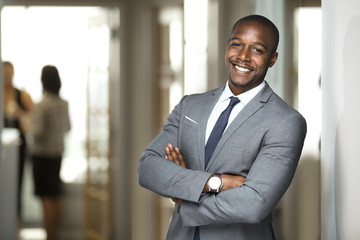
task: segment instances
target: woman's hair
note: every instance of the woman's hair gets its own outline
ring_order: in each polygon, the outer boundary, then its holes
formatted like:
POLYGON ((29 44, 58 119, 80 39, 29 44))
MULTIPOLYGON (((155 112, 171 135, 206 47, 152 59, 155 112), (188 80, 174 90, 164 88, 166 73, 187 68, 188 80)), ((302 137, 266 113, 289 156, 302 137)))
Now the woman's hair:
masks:
POLYGON ((14 71, 14 67, 13 64, 9 61, 4 61, 3 64, 3 66, 8 66, 12 68, 14 71))
POLYGON ((58 71, 56 67, 51 65, 47 65, 43 67, 41 76, 41 80, 43 88, 46 92, 49 92, 58 95, 61 87, 61 82, 60 77, 58 71))

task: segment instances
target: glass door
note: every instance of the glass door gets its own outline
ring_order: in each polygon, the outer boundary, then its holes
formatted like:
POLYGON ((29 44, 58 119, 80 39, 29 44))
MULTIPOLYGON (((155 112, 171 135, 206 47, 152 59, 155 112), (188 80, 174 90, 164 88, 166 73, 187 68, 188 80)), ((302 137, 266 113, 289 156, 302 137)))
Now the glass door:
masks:
POLYGON ((110 31, 108 21, 108 14, 105 10, 102 14, 89 18, 88 31, 88 75, 87 100, 88 104, 87 117, 87 156, 88 166, 85 189, 85 233, 86 239, 92 239, 97 240, 110 238, 112 226, 111 205, 111 193, 110 148, 109 135, 110 131, 109 92, 109 52, 110 31))

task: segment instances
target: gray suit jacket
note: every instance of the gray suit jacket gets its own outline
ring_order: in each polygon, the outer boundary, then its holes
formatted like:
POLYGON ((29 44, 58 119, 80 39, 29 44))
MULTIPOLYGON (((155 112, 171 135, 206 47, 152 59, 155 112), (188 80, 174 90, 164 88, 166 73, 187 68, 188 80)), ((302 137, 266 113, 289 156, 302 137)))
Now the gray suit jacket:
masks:
POLYGON ((273 239, 271 225, 272 218, 271 214, 272 210, 286 191, 292 180, 302 149, 306 133, 306 121, 298 112, 286 104, 266 83, 265 87, 250 101, 238 115, 223 134, 206 168, 204 163, 205 151, 205 134, 207 121, 212 110, 223 91, 223 87, 201 94, 185 96, 170 114, 164 128, 143 153, 138 165, 138 172, 140 185, 165 197, 172 197, 183 199, 181 207, 176 205, 168 232, 167 239, 192 240, 196 226, 200 226, 200 238, 205 240, 232 239, 255 239, 262 240, 273 239), (201 197, 202 190, 211 173, 218 173, 240 175, 246 176, 246 180, 243 186, 224 191, 217 194, 211 194, 201 197), (188 170, 164 158, 165 154, 164 148, 169 142, 179 147, 185 159, 188 170))

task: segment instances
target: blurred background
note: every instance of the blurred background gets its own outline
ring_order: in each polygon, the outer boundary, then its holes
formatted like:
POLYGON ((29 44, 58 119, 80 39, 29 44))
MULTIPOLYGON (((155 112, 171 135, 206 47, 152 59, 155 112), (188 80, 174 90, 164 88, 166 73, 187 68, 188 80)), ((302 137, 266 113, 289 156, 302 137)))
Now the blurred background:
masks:
MULTIPOLYGON (((138 186, 136 169, 141 153, 160 130, 172 108, 186 94, 201 92, 223 85, 228 78, 224 62, 226 43, 233 23, 241 17, 251 14, 261 14, 272 20, 280 30, 279 57, 274 67, 270 69, 266 79, 275 92, 304 116, 308 124, 308 131, 303 152, 294 180, 274 211, 274 225, 278 240, 360 239, 360 231, 356 225, 356 218, 359 214, 360 193, 356 184, 359 155, 356 138, 359 132, 359 111, 349 111, 358 108, 354 103, 360 96, 356 93, 359 77, 355 72, 359 47, 355 40, 360 40, 360 4, 354 0, 335 1, 303 0, 104 0, 100 2, 91 0, 0 0, 1 7, 1 60, 13 62, 15 70, 13 85, 28 92, 36 104, 42 97, 40 77, 41 68, 50 63, 58 68, 62 82, 61 96, 69 102, 72 129, 67 136, 61 175, 65 188, 61 239, 129 239, 140 240, 165 239, 173 207, 172 202, 138 186)), ((10 173, 14 166, 14 143, 7 138, 6 129, 2 129, 0 180, 0 208, 2 212, 0 222, 0 239, 11 239, 19 233, 20 239, 45 239, 40 202, 34 197, 30 160, 26 162, 22 196, 23 214, 21 225, 17 224, 15 216, 14 191, 16 178, 10 173)))

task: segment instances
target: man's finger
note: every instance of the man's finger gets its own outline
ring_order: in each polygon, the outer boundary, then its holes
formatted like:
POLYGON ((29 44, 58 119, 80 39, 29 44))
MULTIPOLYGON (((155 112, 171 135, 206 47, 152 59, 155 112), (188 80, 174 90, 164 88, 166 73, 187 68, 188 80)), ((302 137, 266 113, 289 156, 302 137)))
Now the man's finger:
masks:
POLYGON ((176 146, 175 150, 178 156, 180 164, 182 167, 186 168, 186 166, 182 153, 181 153, 179 148, 177 147, 176 146))
POLYGON ((169 147, 167 147, 169 146, 165 147, 166 158, 169 160, 174 162, 174 160, 169 147))
POLYGON ((181 163, 178 155, 176 151, 175 150, 174 146, 170 143, 169 143, 167 147, 168 151, 168 154, 172 156, 171 157, 172 161, 179 165, 181 165, 181 163))
POLYGON ((181 165, 181 164, 178 154, 174 149, 170 149, 171 154, 173 159, 176 164, 181 165))

